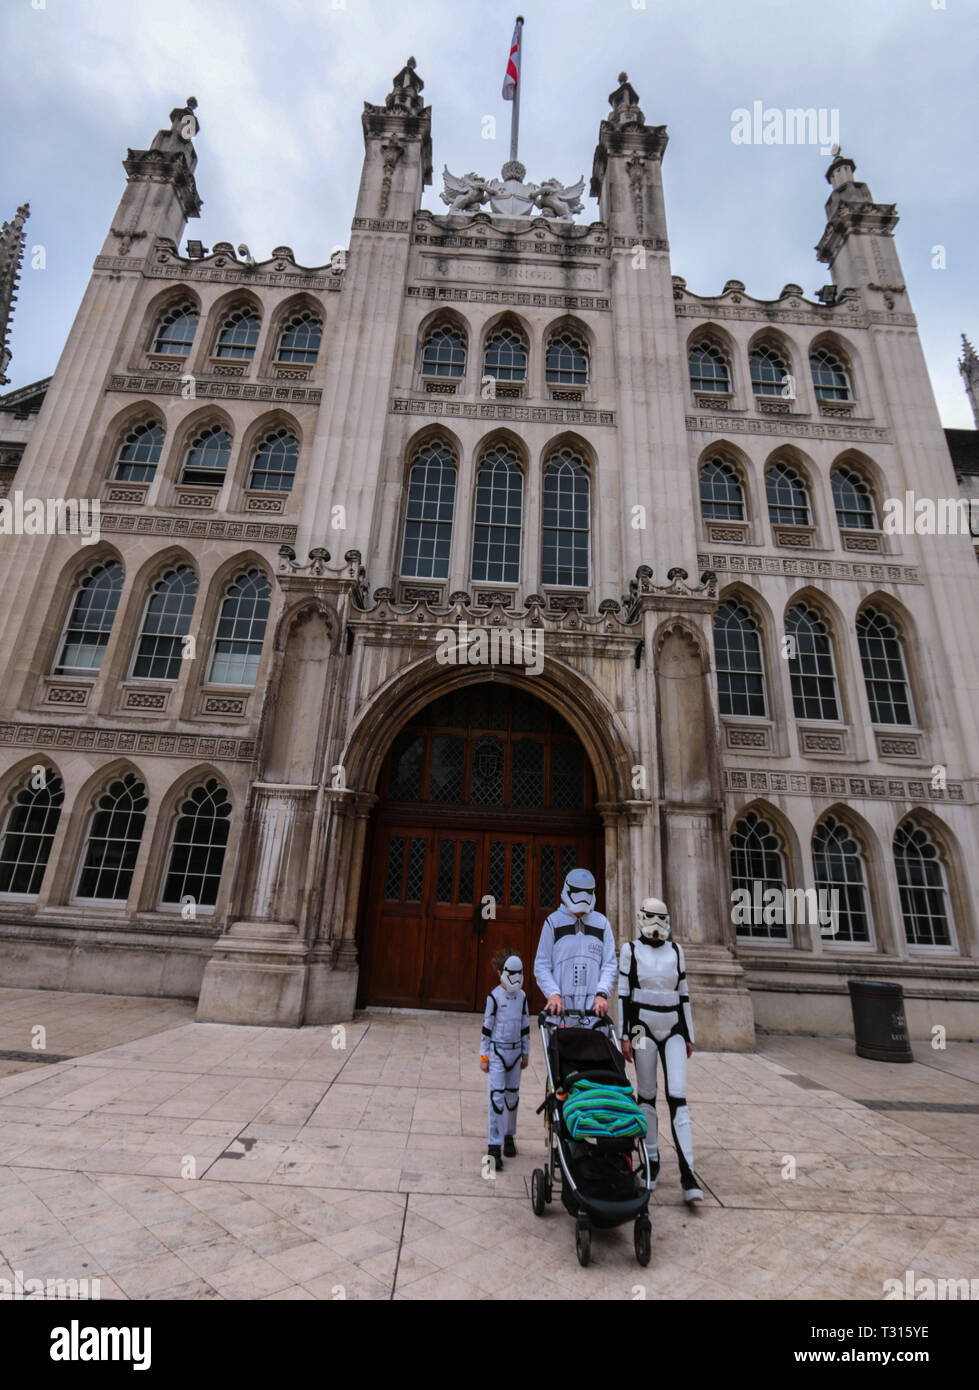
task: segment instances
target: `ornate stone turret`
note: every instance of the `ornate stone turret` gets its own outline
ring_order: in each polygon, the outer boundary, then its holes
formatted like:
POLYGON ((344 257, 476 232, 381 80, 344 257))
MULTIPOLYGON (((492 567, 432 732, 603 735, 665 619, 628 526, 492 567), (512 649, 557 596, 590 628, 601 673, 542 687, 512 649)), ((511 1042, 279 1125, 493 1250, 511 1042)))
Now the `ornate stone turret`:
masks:
POLYGON ((366 151, 355 219, 369 219, 406 221, 420 207, 423 189, 432 181, 431 108, 424 105, 421 93, 424 85, 412 57, 395 77, 384 107, 365 102, 362 118, 366 151))
POLYGON ((405 66, 394 78, 392 90, 386 98, 385 104, 388 109, 403 112, 410 115, 418 115, 424 110, 424 103, 420 94, 425 84, 416 71, 416 60, 410 56, 405 66))
POLYGON ((962 334, 963 354, 958 364, 972 408, 977 429, 979 429, 979 357, 969 339, 962 334))
MULTIPOLYGON (((827 226, 816 248, 818 259, 830 267, 834 283, 841 288, 849 286, 878 293, 884 296, 905 295, 905 287, 893 239, 893 231, 899 219, 894 204, 876 204, 867 183, 854 180, 855 162, 838 151, 824 175, 833 189, 826 204, 827 226)), ((885 307, 894 308, 893 301, 885 307)))
POLYGON ((624 72, 619 74, 619 87, 608 96, 611 112, 601 123, 598 143, 594 156, 590 193, 599 200, 601 216, 616 236, 623 236, 653 249, 666 250, 668 245, 661 175, 661 160, 668 142, 666 126, 648 127, 637 95, 624 72))
POLYGON ((170 128, 157 132, 148 150, 128 150, 124 165, 129 179, 103 250, 103 255, 128 256, 134 243, 164 235, 179 244, 188 219, 200 216, 201 203, 194 178, 197 156, 192 142, 200 127, 196 114, 197 100, 189 96, 185 106, 174 108, 170 114, 170 128))
POLYGON ((30 214, 30 205, 25 203, 18 208, 14 217, 10 222, 4 222, 0 228, 0 322, 2 329, 0 340, 0 385, 8 384, 10 379, 5 373, 11 360, 10 333, 14 304, 17 298, 17 291, 26 238, 25 223, 30 214))

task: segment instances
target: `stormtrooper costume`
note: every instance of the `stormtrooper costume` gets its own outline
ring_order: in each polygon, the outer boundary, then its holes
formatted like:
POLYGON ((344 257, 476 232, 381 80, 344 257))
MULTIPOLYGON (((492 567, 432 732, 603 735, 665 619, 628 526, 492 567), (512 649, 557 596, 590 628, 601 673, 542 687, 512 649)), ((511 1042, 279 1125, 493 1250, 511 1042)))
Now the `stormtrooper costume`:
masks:
POLYGON ((654 1184, 660 1168, 656 1110, 657 1058, 662 1060, 671 1124, 686 1203, 703 1199, 694 1174, 690 1114, 686 1101, 687 1043, 693 1043, 694 1037, 683 951, 670 937, 671 927, 667 906, 660 899, 646 898, 636 914, 640 938, 623 946, 619 964, 619 1035, 632 1043, 637 1077, 638 1098, 648 1123, 647 1147, 654 1184))
POLYGON ((513 1140, 516 1128, 522 1058, 529 1057, 530 1037, 528 1001, 523 989, 523 968, 519 957, 510 955, 504 963, 500 985, 493 989, 487 998, 482 1029, 480 1058, 489 1060, 488 1090, 489 1151, 501 1168, 500 1149, 505 1142, 507 1157, 517 1153, 513 1140))
POLYGON ((592 1008, 597 995, 609 999, 615 987, 616 971, 616 951, 614 937, 608 920, 595 910, 595 879, 588 870, 575 868, 566 876, 561 895, 561 906, 547 918, 543 926, 535 961, 534 972, 536 980, 545 997, 560 995, 564 1010, 586 1010, 592 1008))

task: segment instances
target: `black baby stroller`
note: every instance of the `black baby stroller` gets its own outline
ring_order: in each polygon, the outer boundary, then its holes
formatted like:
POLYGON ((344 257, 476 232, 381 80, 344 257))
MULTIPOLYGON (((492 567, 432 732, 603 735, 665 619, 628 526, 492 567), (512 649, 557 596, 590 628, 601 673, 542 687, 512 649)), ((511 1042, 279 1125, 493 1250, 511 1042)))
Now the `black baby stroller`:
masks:
POLYGON ((651 1175, 643 1136, 639 1135, 574 1137, 566 1122, 565 1105, 577 1082, 596 1083, 604 1086, 629 1087, 628 1096, 634 1099, 610 1018, 594 1019, 594 1026, 581 1026, 586 1015, 571 1011, 559 1016, 541 1013, 539 1017, 547 1072, 547 1089, 541 1110, 545 1113, 547 1167, 535 1169, 532 1176, 532 1203, 535 1214, 541 1216, 552 1199, 554 1182, 559 1182, 562 1204, 576 1220, 576 1252, 581 1266, 589 1264, 592 1228, 609 1229, 633 1220, 635 1254, 641 1266, 650 1263, 651 1225, 648 1215, 651 1175))

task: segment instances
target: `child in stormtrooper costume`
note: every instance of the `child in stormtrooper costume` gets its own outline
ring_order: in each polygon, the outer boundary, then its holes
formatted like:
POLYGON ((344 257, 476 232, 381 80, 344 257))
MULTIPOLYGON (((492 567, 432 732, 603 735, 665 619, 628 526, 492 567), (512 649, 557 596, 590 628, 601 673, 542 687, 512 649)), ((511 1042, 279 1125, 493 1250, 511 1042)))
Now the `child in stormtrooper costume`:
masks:
POLYGON ((496 1171, 503 1168, 502 1156, 516 1156, 515 1135, 521 1071, 528 1066, 530 1037, 528 1002, 523 989, 523 968, 519 956, 500 951, 493 963, 500 976, 500 984, 492 990, 487 998, 481 1037, 480 1062, 482 1070, 488 1073, 488 1103, 489 1139, 487 1152, 493 1158, 496 1171))
POLYGON ((595 910, 595 878, 587 869, 575 868, 566 876, 561 895, 561 905, 545 919, 536 955, 534 970, 536 981, 547 1000, 546 1011, 559 1014, 568 1009, 584 1011, 593 1008, 598 1016, 605 1016, 616 979, 616 951, 614 937, 608 920, 595 910))
POLYGON ((654 1188, 660 1167, 656 1110, 657 1060, 661 1058, 672 1129, 685 1201, 689 1204, 703 1199, 693 1169, 690 1114, 686 1099, 687 1061, 693 1050, 694 1035, 682 948, 671 939, 671 926, 667 906, 661 899, 646 898, 637 912, 638 939, 623 946, 619 963, 619 1024, 623 1055, 636 1063, 638 1100, 648 1122, 647 1146, 654 1188))

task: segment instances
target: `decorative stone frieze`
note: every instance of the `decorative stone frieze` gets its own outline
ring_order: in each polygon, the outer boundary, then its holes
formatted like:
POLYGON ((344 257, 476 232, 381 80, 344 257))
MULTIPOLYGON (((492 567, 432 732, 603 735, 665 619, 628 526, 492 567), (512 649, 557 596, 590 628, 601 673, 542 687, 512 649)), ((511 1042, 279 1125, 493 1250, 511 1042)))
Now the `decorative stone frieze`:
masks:
POLYGON ((777 772, 727 767, 724 772, 725 790, 734 793, 752 791, 808 796, 845 797, 852 800, 888 800, 892 801, 976 803, 975 791, 970 787, 966 796, 967 783, 952 780, 943 788, 937 788, 924 779, 902 779, 841 775, 822 775, 805 772, 777 772))
POLYGON ((255 755, 255 743, 253 739, 223 738, 196 734, 188 735, 78 726, 71 727, 10 722, 0 723, 0 747, 41 747, 74 751, 94 751, 102 753, 126 753, 173 758, 203 759, 208 758, 220 761, 251 762, 255 755))
POLYGON ((228 540, 238 542, 247 541, 283 544, 296 540, 297 529, 296 525, 276 525, 269 523, 222 520, 209 520, 156 514, 145 516, 106 513, 100 518, 100 528, 103 533, 126 533, 228 540))
POLYGON ((611 303, 607 297, 570 294, 561 294, 488 288, 482 289, 442 285, 407 285, 406 297, 428 299, 438 302, 480 303, 510 305, 517 307, 540 307, 579 311, 589 310, 610 311, 611 303))
POLYGON ((392 398, 391 413, 413 415, 439 415, 486 420, 502 420, 556 424, 589 424, 614 427, 616 422, 614 412, 567 406, 535 406, 496 400, 472 402, 432 399, 420 395, 416 397, 392 398))
POLYGON ((777 435, 860 442, 890 443, 888 430, 879 427, 852 423, 845 425, 809 422, 796 416, 773 416, 764 418, 717 415, 687 415, 686 426, 688 430, 717 435, 735 433, 773 436, 777 435))
POLYGON ((799 559, 783 556, 761 555, 728 555, 704 552, 698 555, 698 565, 708 566, 719 573, 733 573, 783 575, 821 579, 869 580, 892 583, 921 584, 921 576, 918 567, 886 563, 862 563, 823 559, 799 559))
MULTIPOLYGON (((195 399, 211 399, 248 400, 289 404, 319 404, 322 394, 321 388, 240 382, 194 375, 195 399)), ((143 395, 160 395, 179 396, 182 390, 181 378, 174 379, 163 374, 141 375, 110 375, 105 390, 143 395)))

